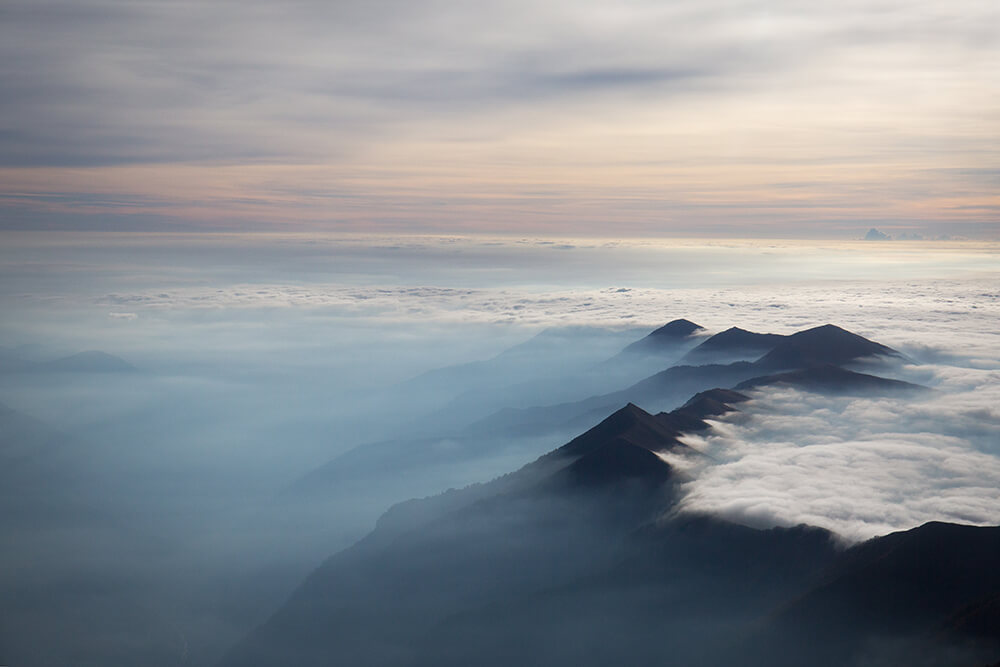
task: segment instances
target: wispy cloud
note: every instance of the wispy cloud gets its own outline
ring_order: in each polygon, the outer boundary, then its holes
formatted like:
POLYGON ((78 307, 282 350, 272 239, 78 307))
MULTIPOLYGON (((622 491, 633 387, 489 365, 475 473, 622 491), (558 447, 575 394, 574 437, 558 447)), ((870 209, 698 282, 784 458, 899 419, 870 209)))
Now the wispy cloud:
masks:
MULTIPOLYGON (((137 201, 137 211, 103 210, 137 228, 183 223, 234 228, 234 218, 254 224, 439 229, 605 229, 611 220, 628 234, 732 228, 784 234, 843 235, 875 218, 895 227, 924 229, 965 222, 973 232, 995 231, 993 191, 975 174, 996 169, 995 132, 998 15, 991 3, 843 3, 822 7, 787 1, 758 6, 724 0, 691 5, 643 2, 465 3, 445 1, 352 3, 342 2, 148 2, 17 0, 5 4, 1 33, 0 161, 8 188, 35 194, 80 192, 137 201), (330 192, 357 204, 330 207, 330 192), (137 165, 145 168, 142 177, 127 177, 137 165)), ((74 214, 40 198, 7 204, 6 226, 73 226, 74 214)))

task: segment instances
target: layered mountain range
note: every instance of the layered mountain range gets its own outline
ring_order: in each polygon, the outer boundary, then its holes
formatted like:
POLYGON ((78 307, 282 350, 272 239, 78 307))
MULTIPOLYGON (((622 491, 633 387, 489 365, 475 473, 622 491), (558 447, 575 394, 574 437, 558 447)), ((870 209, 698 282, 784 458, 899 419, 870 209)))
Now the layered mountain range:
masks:
MULTIPOLYGON (((588 427, 629 402, 654 412, 673 409, 698 392, 717 387, 732 387, 748 380, 756 386, 781 382, 843 392, 892 391, 919 391, 918 386, 879 380, 853 369, 889 368, 903 359, 901 353, 830 324, 789 335, 761 334, 731 329, 707 338, 695 336, 704 329, 686 320, 675 320, 631 345, 618 354, 590 370, 600 378, 605 392, 562 403, 522 407, 505 407, 469 424, 415 437, 407 436, 358 446, 312 472, 297 484, 295 492, 311 492, 350 480, 403 476, 411 466, 425 466, 437 460, 449 464, 462 459, 473 459, 523 440, 555 443, 588 427), (645 370, 638 381, 631 380, 637 359, 645 370), (693 355, 703 362, 699 366, 688 363, 693 355), (663 362, 667 358, 678 360, 677 366, 663 362), (616 380, 625 383, 622 388, 614 388, 616 380), (445 437, 451 446, 439 446, 445 437), (630 369, 624 376, 615 369, 630 369), (718 363, 737 356, 739 360, 718 363)), ((585 377, 562 379, 562 384, 586 392, 592 385, 585 377)), ((441 424, 460 424, 458 401, 441 424)))
MULTIPOLYGON (((606 368, 623 358, 661 359, 664 342, 681 365, 652 369, 648 377, 618 390, 562 404, 503 410, 454 434, 456 446, 438 455, 473 459, 503 440, 588 425, 582 433, 514 471, 487 482, 395 505, 380 518, 374 530, 357 544, 329 558, 298 587, 285 604, 230 652, 223 665, 596 665, 625 664, 730 665, 988 665, 1000 657, 1000 528, 931 523, 850 546, 826 530, 807 526, 761 528, 736 524, 722 517, 682 512, 677 501, 696 466, 681 465, 706 456, 690 438, 733 412, 754 410, 753 392, 784 386, 821 394, 911 395, 927 388, 859 370, 891 369, 905 358, 895 350, 829 324, 786 336, 731 329, 711 337, 698 336, 700 327, 684 320, 671 323, 597 367, 606 368)), ((431 439, 399 440, 362 446, 307 476, 297 489, 314 493, 345 478, 400 474, 435 457, 431 439)))

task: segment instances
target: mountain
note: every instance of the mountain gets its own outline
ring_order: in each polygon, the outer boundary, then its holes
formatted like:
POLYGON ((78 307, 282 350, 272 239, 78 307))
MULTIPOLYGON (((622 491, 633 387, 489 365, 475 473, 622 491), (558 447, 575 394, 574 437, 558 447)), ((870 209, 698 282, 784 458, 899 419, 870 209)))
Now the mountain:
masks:
POLYGON ((694 365, 710 363, 727 363, 740 360, 754 360, 767 353, 787 337, 779 334, 764 334, 748 331, 738 327, 733 327, 712 336, 690 351, 680 360, 679 364, 694 365))
POLYGON ((471 425, 468 430, 516 435, 536 434, 568 428, 579 428, 620 404, 632 402, 647 408, 668 407, 681 404, 694 393, 718 386, 730 386, 759 374, 760 370, 746 361, 725 365, 675 366, 655 374, 622 390, 569 403, 520 409, 504 409, 471 425))
POLYGON ((736 385, 734 390, 745 391, 765 386, 787 385, 818 393, 831 394, 878 394, 927 392, 932 390, 924 386, 852 371, 828 364, 795 371, 751 378, 736 385))
POLYGON ((581 456, 591 453, 608 442, 615 440, 652 451, 658 451, 666 447, 684 446, 674 440, 680 433, 668 419, 659 419, 631 403, 629 403, 583 434, 553 452, 556 456, 581 456))
POLYGON ((261 664, 414 666, 543 664, 547 665, 668 664, 715 666, 910 664, 987 664, 1000 655, 997 628, 1000 593, 1000 529, 933 523, 845 548, 825 530, 804 526, 760 530, 709 516, 676 514, 673 502, 684 475, 660 455, 699 455, 684 444, 681 434, 709 427, 704 418, 732 410, 746 397, 732 390, 716 389, 700 393, 672 412, 653 415, 632 404, 620 408, 581 435, 517 471, 486 483, 394 506, 364 540, 324 562, 270 619, 234 648, 222 664, 227 667, 261 664))
MULTIPOLYGON (((394 477, 409 466, 424 465, 443 465, 470 460, 487 454, 489 450, 511 446, 509 434, 482 426, 471 429, 466 433, 445 438, 405 439, 369 444, 348 451, 300 479, 290 491, 294 493, 322 493, 332 485, 345 486, 357 479, 368 480, 380 470, 394 477)), ((539 459, 543 461, 555 458, 576 457, 588 452, 591 448, 615 438, 620 438, 629 443, 656 452, 684 446, 674 439, 680 432, 698 430, 708 426, 701 419, 731 410, 730 404, 747 399, 739 393, 723 390, 705 393, 706 400, 713 396, 717 398, 693 408, 689 406, 653 416, 633 404, 617 410, 588 431, 539 459)))
MULTIPOLYGON (((778 341, 774 348, 756 362, 738 361, 726 364, 682 365, 669 367, 619 390, 556 404, 504 408, 472 421, 461 429, 441 430, 440 425, 454 425, 465 412, 456 406, 434 421, 439 425, 438 433, 430 437, 412 436, 361 445, 329 462, 299 482, 296 488, 322 491, 334 482, 342 484, 379 475, 405 481, 402 472, 415 466, 438 465, 483 458, 494 452, 514 447, 526 451, 543 451, 559 440, 592 424, 628 402, 652 411, 668 410, 680 405, 692 395, 714 387, 733 387, 756 378, 754 386, 786 382, 813 391, 840 393, 855 391, 883 392, 907 389, 904 383, 830 369, 776 378, 792 363, 792 371, 847 363, 869 358, 899 358, 895 350, 829 324, 784 337, 732 329, 725 331, 718 349, 724 349, 726 343, 778 341)), ((611 361, 626 360, 623 353, 601 365, 600 381, 605 387, 616 379, 611 361)), ((433 493, 432 488, 411 488, 411 495, 433 493)), ((644 366, 650 365, 642 355, 636 357, 644 366)), ((578 388, 587 386, 573 379, 578 388)))
POLYGON ((827 324, 790 335, 778 343, 772 350, 754 363, 758 368, 771 371, 800 369, 826 364, 838 366, 870 358, 902 358, 897 351, 831 324, 827 324))
POLYGON ((704 331, 703 327, 685 319, 676 319, 655 330, 643 338, 625 347, 622 352, 626 354, 640 354, 644 355, 655 354, 665 349, 671 350, 678 344, 686 341, 696 334, 704 331))
POLYGON ((602 387, 600 379, 590 371, 595 364, 619 352, 623 344, 633 340, 642 331, 635 328, 615 329, 581 326, 547 328, 526 341, 509 348, 491 358, 430 370, 381 392, 376 401, 396 405, 414 418, 407 429, 409 435, 433 436, 442 433, 442 425, 453 430, 494 412, 498 405, 532 405, 545 400, 577 400, 594 392, 586 387, 602 387))
POLYGON ((486 389, 488 385, 505 385, 528 381, 539 374, 563 373, 579 370, 619 348, 623 341, 634 339, 639 329, 610 330, 596 327, 568 326, 545 329, 526 341, 510 347, 490 359, 454 365, 428 371, 400 384, 399 388, 408 391, 429 391, 435 393, 452 392, 456 395, 471 389, 486 389))
POLYGON ((845 552, 826 572, 819 583, 781 608, 739 651, 749 650, 771 665, 790 665, 895 664, 982 664, 1000 655, 1000 616, 997 605, 1000 593, 1000 527, 981 527, 932 522, 910 530, 875 538, 845 552))
POLYGON ((63 373, 133 373, 139 370, 126 361, 113 355, 99 351, 85 351, 61 358, 32 365, 28 370, 36 372, 63 373))
POLYGON ((864 240, 873 241, 879 241, 890 240, 893 238, 891 236, 884 233, 875 228, 870 228, 868 232, 864 235, 864 240))
POLYGON ((792 596, 836 558, 837 547, 828 531, 804 526, 758 530, 711 517, 681 516, 649 522, 624 537, 618 561, 589 575, 527 595, 500 600, 450 616, 432 630, 419 645, 414 665, 480 665, 494 667, 518 664, 563 666, 640 665, 752 665, 745 655, 725 663, 732 641, 757 623, 760 615, 792 596))
POLYGON ((1000 553, 995 537, 1000 528, 933 523, 844 549, 824 530, 806 526, 760 530, 705 516, 679 516, 647 524, 627 536, 620 561, 603 571, 531 595, 502 600, 451 616, 428 634, 413 665, 537 665, 674 664, 726 667, 882 665, 973 666, 992 663, 1000 653, 1000 634, 996 634, 997 573, 993 565, 1000 553), (982 610, 982 623, 972 627, 955 623, 982 610))
MULTIPOLYGON (((754 362, 738 361, 726 364, 678 365, 656 373, 622 390, 568 403, 522 409, 504 409, 472 424, 470 430, 498 433, 517 434, 539 433, 568 426, 578 427, 622 403, 632 402, 644 407, 656 409, 670 408, 694 393, 713 387, 728 387, 758 377, 773 375, 778 371, 805 369, 816 366, 840 365, 872 358, 902 358, 895 350, 832 325, 826 325, 779 338, 777 343, 766 355, 754 362)), ((817 377, 811 388, 822 390, 823 384, 817 377)), ((751 334, 748 340, 759 340, 762 334, 751 334)), ((738 341, 744 335, 736 333, 732 337, 738 341)))
MULTIPOLYGON (((546 393, 551 402, 561 402, 578 401, 590 395, 604 394, 611 388, 627 387, 655 372, 676 364, 681 357, 703 339, 705 334, 704 328, 686 319, 676 319, 628 345, 616 354, 575 377, 559 378, 549 382, 549 387, 557 390, 546 393)), ((538 405, 538 401, 530 403, 522 401, 508 401, 507 406, 513 408, 526 408, 538 405)))
POLYGON ((457 612, 511 597, 525 596, 611 566, 619 556, 624 536, 667 509, 673 501, 676 471, 656 453, 688 449, 676 437, 679 422, 706 428, 691 411, 676 415, 652 415, 628 404, 577 438, 515 472, 488 483, 398 505, 384 515, 368 538, 328 560, 293 594, 286 605, 231 653, 225 665, 289 664, 306 665, 334 664, 371 665, 406 664, 427 632, 457 612))

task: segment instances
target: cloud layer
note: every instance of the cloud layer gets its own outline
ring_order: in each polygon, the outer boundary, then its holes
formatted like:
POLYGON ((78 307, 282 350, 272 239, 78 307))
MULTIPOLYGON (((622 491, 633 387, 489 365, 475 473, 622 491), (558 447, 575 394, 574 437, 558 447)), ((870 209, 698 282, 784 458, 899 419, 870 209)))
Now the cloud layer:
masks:
POLYGON ((713 425, 709 436, 691 439, 693 445, 712 455, 716 463, 694 470, 695 480, 688 484, 682 505, 685 510, 717 513, 753 525, 793 525, 801 523, 825 527, 850 540, 859 540, 937 520, 988 525, 1000 524, 1000 500, 996 492, 1000 470, 1000 375, 997 371, 942 369, 938 375, 940 394, 917 401, 892 398, 833 398, 786 389, 757 392, 753 401, 713 425))
POLYGON ((483 5, 442 0, 353 2, 124 2, 112 0, 16 0, 5 3, 0 31, 0 182, 3 226, 18 228, 233 229, 285 227, 415 230, 614 230, 624 234, 704 233, 826 237, 858 235, 874 223, 893 231, 996 234, 996 148, 998 9, 990 2, 851 2, 820 6, 788 1, 760 5, 718 0, 691 5, 640 0, 532 3, 511 0, 483 5))
MULTIPOLYGON (((495 344, 497 353, 515 337, 549 326, 578 325, 655 327, 682 316, 716 331, 735 325, 762 332, 789 333, 830 321, 889 345, 924 363, 992 368, 998 366, 1000 301, 995 272, 997 252, 995 246, 949 243, 919 249, 866 244, 825 244, 745 242, 631 243, 587 240, 560 242, 531 239, 416 238, 253 235, 210 237, 176 235, 145 237, 82 234, 64 238, 15 238, 0 258, 0 299, 11 316, 4 326, 7 344, 18 344, 47 335, 65 337, 69 320, 77 337, 89 329, 98 332, 89 345, 126 351, 138 338, 168 342, 172 326, 204 331, 202 341, 219 338, 228 325, 238 337, 266 322, 297 340, 306 338, 283 323, 298 322, 303 331, 336 325, 323 338, 349 344, 337 331, 382 330, 389 336, 418 327, 504 324, 505 336, 495 344)), ((924 382, 920 369, 911 369, 909 380, 924 382)))

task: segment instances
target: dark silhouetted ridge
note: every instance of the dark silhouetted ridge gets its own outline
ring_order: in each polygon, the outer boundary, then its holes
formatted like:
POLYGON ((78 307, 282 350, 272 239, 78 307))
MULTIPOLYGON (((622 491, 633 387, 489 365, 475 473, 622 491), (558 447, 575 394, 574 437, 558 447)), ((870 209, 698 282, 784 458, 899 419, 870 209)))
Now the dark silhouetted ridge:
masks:
POLYGON ((548 456, 585 456, 612 441, 619 441, 653 451, 679 446, 686 447, 675 440, 680 431, 631 403, 629 403, 587 431, 553 452, 548 456))
POLYGON ((765 334, 748 331, 738 327, 733 327, 710 337, 685 355, 681 363, 692 363, 720 355, 747 354, 751 357, 755 352, 758 356, 772 349, 787 337, 779 334, 765 334))
MULTIPOLYGON (((973 636, 991 625, 990 609, 1000 590, 1000 527, 980 527, 939 522, 931 522, 913 529, 875 538, 846 551, 829 570, 822 583, 784 608, 775 618, 761 639, 775 651, 772 665, 805 664, 828 665, 854 664, 853 656, 874 640, 906 637, 910 642, 940 640, 942 630, 961 631, 960 621, 968 614, 973 636), (799 645, 787 643, 786 637, 799 637, 799 645)), ((883 664, 910 664, 899 658, 888 657, 883 664)), ((1000 637, 987 638, 1000 645, 1000 637)))
POLYGON ((826 364, 801 370, 753 378, 735 385, 737 390, 746 390, 779 384, 794 386, 813 391, 828 393, 850 393, 854 392, 877 393, 910 392, 931 391, 927 387, 902 381, 884 378, 877 376, 850 371, 830 364, 826 364))
POLYGON ((827 364, 840 365, 868 357, 885 356, 900 357, 897 351, 831 324, 827 324, 790 335, 780 342, 769 352, 754 364, 763 369, 776 370, 799 369, 827 364))
POLYGON ((647 448, 638 446, 624 439, 616 438, 575 461, 565 469, 562 476, 577 484, 588 486, 606 486, 636 480, 655 485, 666 482, 670 476, 671 468, 667 463, 647 448))
POLYGON ((671 414, 682 413, 694 416, 700 419, 708 417, 721 415, 736 410, 732 407, 732 403, 739 403, 750 399, 747 396, 731 389, 717 388, 698 393, 671 414))
POLYGON ((655 330, 649 334, 649 337, 685 338, 698 331, 704 330, 701 326, 683 318, 674 320, 655 330))
POLYGON ((676 319, 650 333, 645 337, 625 347, 623 352, 645 354, 665 346, 669 347, 681 342, 700 331, 704 331, 703 327, 685 319, 676 319))

